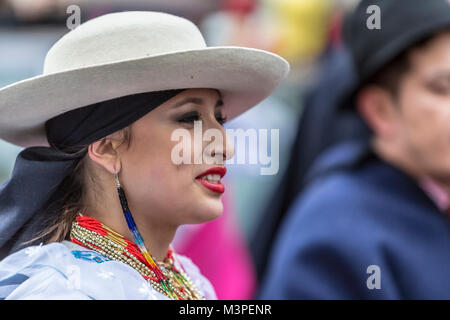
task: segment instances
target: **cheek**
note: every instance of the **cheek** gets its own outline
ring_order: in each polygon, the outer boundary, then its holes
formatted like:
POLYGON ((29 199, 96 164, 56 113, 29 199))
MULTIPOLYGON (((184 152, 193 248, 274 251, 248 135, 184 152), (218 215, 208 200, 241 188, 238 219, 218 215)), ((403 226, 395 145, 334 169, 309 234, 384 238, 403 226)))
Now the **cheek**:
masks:
POLYGON ((220 216, 223 210, 222 204, 220 198, 207 195, 200 185, 195 180, 193 170, 194 165, 190 164, 185 164, 175 165, 167 161, 163 158, 153 158, 149 163, 147 168, 140 170, 140 173, 136 173, 140 186, 137 191, 137 197, 143 200, 142 205, 156 209, 152 212, 157 212, 162 215, 167 219, 177 224, 202 223, 216 218, 220 216))
MULTIPOLYGON (((132 184, 130 187, 137 202, 144 206, 153 208, 152 212, 157 212, 173 222, 182 224, 187 223, 200 223, 219 217, 223 209, 220 198, 208 195, 203 188, 195 179, 196 173, 202 165, 193 164, 193 157, 190 164, 185 163, 175 164, 171 158, 172 151, 178 142, 170 140, 170 133, 154 137, 148 137, 143 141, 137 141, 132 156, 126 159, 129 174, 128 181, 132 184), (144 141, 152 141, 150 144, 144 141)), ((189 142, 194 146, 194 139, 189 142)), ((198 146, 202 151, 202 145, 198 146)))
POLYGON ((177 164, 173 163, 171 157, 172 149, 176 144, 176 142, 170 141, 170 136, 166 139, 154 139, 150 147, 146 147, 134 157, 134 165, 131 169, 135 182, 134 188, 137 198, 148 206, 158 209, 159 212, 171 212, 176 215, 177 212, 182 213, 195 204, 195 198, 198 198, 195 184, 193 168, 193 164, 177 164))
POLYGON ((166 143, 164 147, 156 148, 150 148, 142 154, 132 169, 134 173, 133 175, 136 179, 143 192, 154 195, 156 199, 161 199, 165 200, 173 198, 175 194, 180 194, 186 188, 188 183, 192 181, 192 173, 189 165, 175 165, 171 160, 171 153, 170 144, 166 143), (157 152, 152 151, 157 149, 157 152))
POLYGON ((415 94, 410 94, 408 98, 404 100, 404 119, 406 138, 413 148, 422 153, 422 157, 433 158, 437 158, 450 153, 450 109, 447 102, 442 101, 442 99, 428 93, 418 92, 415 94))

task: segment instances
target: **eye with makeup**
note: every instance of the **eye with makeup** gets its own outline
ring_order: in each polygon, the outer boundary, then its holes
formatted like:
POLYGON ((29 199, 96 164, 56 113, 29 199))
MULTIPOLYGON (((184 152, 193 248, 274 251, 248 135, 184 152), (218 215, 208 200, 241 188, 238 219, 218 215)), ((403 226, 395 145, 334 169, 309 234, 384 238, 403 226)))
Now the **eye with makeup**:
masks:
POLYGON ((430 81, 426 84, 429 89, 436 94, 441 95, 448 95, 450 92, 450 82, 448 78, 444 78, 443 80, 441 77, 441 79, 430 81))
MULTIPOLYGON (((196 111, 192 111, 184 114, 177 120, 180 123, 194 124, 194 121, 200 121, 201 119, 201 115, 196 111)), ((223 116, 221 112, 220 112, 215 115, 215 116, 218 123, 222 125, 227 121, 227 118, 223 116)))
POLYGON ((440 95, 448 95, 450 92, 450 86, 447 84, 433 84, 428 87, 431 89, 432 93, 433 92, 440 95))

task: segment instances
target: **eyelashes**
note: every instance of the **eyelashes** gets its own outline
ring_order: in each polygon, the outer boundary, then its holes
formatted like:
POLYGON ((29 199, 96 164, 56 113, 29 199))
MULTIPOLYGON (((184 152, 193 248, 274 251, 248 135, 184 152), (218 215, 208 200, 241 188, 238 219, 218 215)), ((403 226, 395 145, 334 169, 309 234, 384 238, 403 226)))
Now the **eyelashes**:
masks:
POLYGON ((179 117, 178 122, 185 123, 192 123, 195 121, 196 121, 200 120, 200 116, 198 112, 194 111, 193 112, 189 112, 185 114, 180 118, 179 117))
MULTIPOLYGON (((177 121, 181 123, 185 123, 192 124, 195 122, 193 121, 199 121, 202 119, 201 118, 200 114, 196 111, 192 111, 185 114, 180 118, 177 121)), ((226 115, 225 117, 220 113, 221 114, 217 114, 216 117, 217 122, 223 126, 224 122, 225 124, 227 120, 226 115)))
POLYGON ((227 117, 222 115, 223 114, 220 114, 216 116, 216 120, 223 126, 225 122, 226 123, 227 121, 227 117))

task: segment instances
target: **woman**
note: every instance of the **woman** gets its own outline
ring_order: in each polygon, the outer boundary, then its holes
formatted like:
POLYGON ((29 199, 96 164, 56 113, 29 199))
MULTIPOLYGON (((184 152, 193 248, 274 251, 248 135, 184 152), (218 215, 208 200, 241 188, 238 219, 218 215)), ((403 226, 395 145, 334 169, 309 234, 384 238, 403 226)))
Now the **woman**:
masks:
POLYGON ((289 64, 277 55, 261 50, 238 47, 207 47, 197 27, 188 20, 167 13, 135 11, 109 14, 87 21, 58 40, 47 54, 42 75, 13 84, 0 90, 0 138, 26 148, 18 155, 11 179, 0 188, 0 244, 2 256, 8 255, 0 264, 0 298, 13 299, 33 298, 102 299, 215 299, 214 289, 189 258, 176 254, 169 246, 179 225, 207 222, 222 214, 221 194, 225 191, 220 179, 226 172, 224 162, 235 154, 222 125, 226 119, 232 119, 267 97, 288 73, 289 64), (199 123, 202 131, 214 130, 224 137, 223 142, 211 144, 195 137, 199 123), (173 139, 175 131, 190 139, 190 147, 182 148, 183 162, 176 161, 180 142, 173 139), (194 160, 195 150, 201 150, 202 161, 194 160))

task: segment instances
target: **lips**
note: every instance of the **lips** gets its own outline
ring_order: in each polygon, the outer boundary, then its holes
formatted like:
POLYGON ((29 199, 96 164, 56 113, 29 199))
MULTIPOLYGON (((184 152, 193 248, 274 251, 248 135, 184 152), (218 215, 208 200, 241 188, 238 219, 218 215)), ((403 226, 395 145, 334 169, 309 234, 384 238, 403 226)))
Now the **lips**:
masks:
POLYGON ((225 189, 225 187, 221 184, 220 180, 226 173, 226 168, 224 167, 214 167, 205 171, 198 176, 196 178, 197 181, 201 183, 204 187, 212 191, 220 194, 224 193, 225 189))

